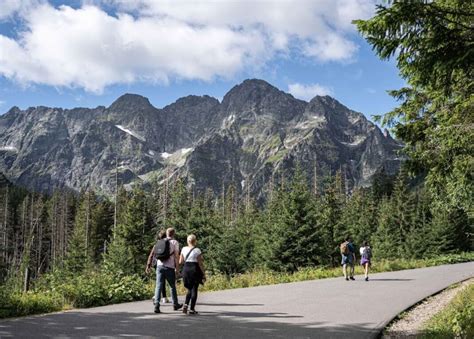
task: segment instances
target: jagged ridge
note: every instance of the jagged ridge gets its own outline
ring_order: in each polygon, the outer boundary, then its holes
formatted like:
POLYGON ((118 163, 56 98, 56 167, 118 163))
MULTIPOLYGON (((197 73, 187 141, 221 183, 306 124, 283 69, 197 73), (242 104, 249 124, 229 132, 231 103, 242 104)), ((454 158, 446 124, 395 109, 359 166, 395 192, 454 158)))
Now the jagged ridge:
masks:
POLYGON ((0 118, 0 169, 12 182, 41 191, 50 191, 56 187, 68 187, 76 190, 91 187, 106 193, 113 190, 116 163, 118 165, 120 182, 127 185, 140 181, 161 180, 170 175, 185 176, 198 191, 211 188, 217 193, 223 185, 233 182, 240 191, 248 187, 255 196, 263 197, 271 177, 282 172, 290 174, 297 162, 311 175, 315 167, 321 175, 343 168, 351 185, 367 185, 372 175, 383 166, 390 172, 398 167, 399 161, 396 152, 400 147, 398 143, 359 113, 351 110, 329 96, 317 96, 308 103, 297 99, 262 80, 247 80, 231 89, 224 97, 222 103, 210 96, 187 96, 161 109, 153 107, 147 98, 133 94, 124 94, 109 107, 65 109, 42 107, 33 107, 23 111, 14 107, 0 118))

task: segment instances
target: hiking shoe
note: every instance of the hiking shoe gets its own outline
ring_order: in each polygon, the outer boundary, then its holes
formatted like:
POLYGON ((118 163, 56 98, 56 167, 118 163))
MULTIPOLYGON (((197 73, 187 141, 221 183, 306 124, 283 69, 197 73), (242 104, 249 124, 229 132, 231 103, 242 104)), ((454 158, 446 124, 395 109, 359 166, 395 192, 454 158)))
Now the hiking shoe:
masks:
POLYGON ((190 310, 189 313, 189 315, 194 315, 198 314, 198 312, 194 310, 190 310))
POLYGON ((161 313, 159 305, 157 306, 155 306, 154 309, 154 313, 161 313))
POLYGON ((367 277, 366 276, 365 281, 369 281, 369 278, 367 277))
POLYGON ((346 277, 345 280, 348 281, 349 281, 349 278, 346 277))
POLYGON ((186 314, 188 313, 188 305, 184 305, 183 309, 182 310, 183 313, 186 314))
POLYGON ((183 304, 176 304, 178 305, 174 305, 173 307, 175 311, 178 310, 183 307, 183 304))
POLYGON ((355 280, 355 278, 354 277, 350 277, 351 280, 355 280))

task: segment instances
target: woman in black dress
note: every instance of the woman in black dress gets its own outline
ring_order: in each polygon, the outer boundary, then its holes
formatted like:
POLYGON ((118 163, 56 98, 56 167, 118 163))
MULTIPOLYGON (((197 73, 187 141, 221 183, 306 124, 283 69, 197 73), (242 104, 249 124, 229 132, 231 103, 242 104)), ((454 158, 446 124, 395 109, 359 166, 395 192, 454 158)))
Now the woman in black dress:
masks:
POLYGON ((187 294, 183 308, 183 313, 196 314, 195 307, 197 299, 199 284, 203 284, 206 279, 201 250, 196 247, 197 241, 195 234, 190 234, 187 238, 188 245, 182 249, 179 262, 182 266, 184 263, 183 272, 183 283, 187 290, 187 294), (189 312, 188 313, 188 305, 189 306, 189 312))

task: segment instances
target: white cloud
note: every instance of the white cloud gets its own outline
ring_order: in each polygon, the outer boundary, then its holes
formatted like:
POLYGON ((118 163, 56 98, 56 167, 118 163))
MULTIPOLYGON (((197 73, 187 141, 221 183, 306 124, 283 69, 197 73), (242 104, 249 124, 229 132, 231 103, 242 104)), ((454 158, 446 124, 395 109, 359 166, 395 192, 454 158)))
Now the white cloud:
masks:
POLYGON ((6 0, 9 5, 0 11, 0 18, 11 16, 13 12, 21 14, 24 27, 16 40, 0 34, 0 74, 23 84, 35 83, 63 87, 79 87, 91 92, 99 93, 108 85, 141 81, 164 83, 179 79, 195 79, 210 81, 216 78, 230 78, 239 73, 261 67, 280 56, 290 52, 321 62, 346 62, 351 60, 357 51, 357 45, 351 40, 355 35, 354 27, 349 23, 353 18, 368 17, 373 11, 372 0, 313 0, 235 1, 213 0, 200 1, 178 0, 84 0, 82 7, 76 9, 66 6, 54 7, 43 0, 25 0, 17 2, 6 0), (114 6, 118 13, 114 16, 104 10, 114 6))
POLYGON ((0 107, 4 105, 6 102, 4 100, 0 100, 0 107))
POLYGON ((314 84, 306 84, 294 83, 288 85, 288 92, 297 98, 307 101, 309 101, 317 95, 322 96, 329 95, 333 95, 333 91, 329 88, 316 83, 314 84))

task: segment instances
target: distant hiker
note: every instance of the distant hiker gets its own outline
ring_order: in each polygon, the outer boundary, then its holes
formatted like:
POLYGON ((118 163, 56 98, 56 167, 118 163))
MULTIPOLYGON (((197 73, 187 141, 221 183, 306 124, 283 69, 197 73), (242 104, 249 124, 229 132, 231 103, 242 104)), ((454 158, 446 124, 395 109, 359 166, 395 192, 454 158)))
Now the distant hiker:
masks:
POLYGON ((369 270, 369 268, 371 264, 371 258, 372 256, 371 249, 368 242, 364 240, 362 248, 360 246, 361 264, 365 270, 365 281, 369 280, 368 276, 369 270))
POLYGON ((183 271, 183 283, 187 290, 187 293, 183 309, 183 313, 188 314, 188 306, 190 305, 189 314, 195 314, 199 313, 195 309, 198 293, 199 284, 203 284, 206 279, 201 250, 196 247, 197 241, 195 234, 190 234, 187 238, 188 245, 182 249, 179 261, 180 264, 184 264, 183 271))
POLYGON ((356 258, 355 253, 355 249, 351 239, 349 236, 345 236, 345 240, 340 246, 340 250, 342 258, 343 273, 346 280, 355 280, 354 275, 354 265, 356 258), (348 278, 347 269, 347 265, 351 266, 350 267, 349 277, 348 278))
POLYGON ((149 272, 153 262, 153 258, 157 259, 156 279, 156 283, 154 301, 154 313, 160 313, 160 296, 165 286, 165 279, 171 287, 171 292, 174 310, 180 309, 183 305, 178 303, 178 300, 176 288, 176 273, 179 267, 179 243, 174 239, 175 231, 172 227, 166 230, 166 238, 157 241, 149 255, 147 265, 146 272, 149 272))

